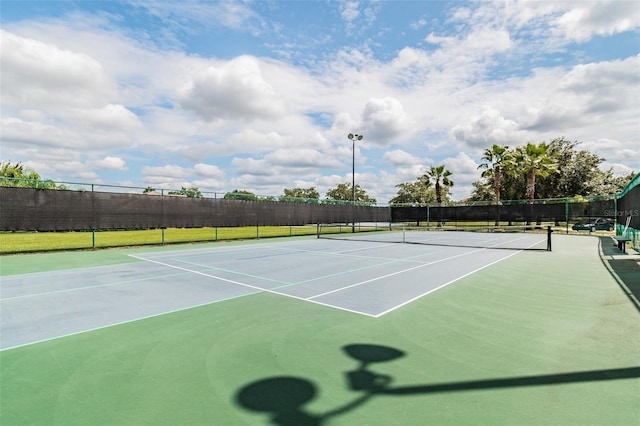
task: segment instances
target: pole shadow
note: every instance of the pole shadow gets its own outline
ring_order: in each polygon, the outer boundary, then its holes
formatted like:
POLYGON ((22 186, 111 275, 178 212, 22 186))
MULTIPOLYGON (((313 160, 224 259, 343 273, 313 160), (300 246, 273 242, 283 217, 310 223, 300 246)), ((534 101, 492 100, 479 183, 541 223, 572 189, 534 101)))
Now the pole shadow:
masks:
POLYGON ((271 422, 276 425, 289 426, 317 426, 321 424, 321 417, 303 411, 303 405, 314 399, 317 393, 316 387, 311 381, 295 377, 273 377, 254 382, 241 389, 236 396, 236 401, 242 406, 252 411, 271 413, 271 422))
POLYGON ((357 393, 353 399, 336 408, 321 414, 314 414, 307 411, 304 405, 313 400, 317 393, 315 384, 308 379, 293 377, 274 377, 256 381, 244 386, 236 395, 235 402, 248 410, 268 413, 272 424, 282 426, 319 426, 325 423, 328 419, 348 412, 367 402, 371 397, 387 388, 393 379, 389 376, 378 374, 367 369, 370 364, 389 361, 402 357, 406 353, 394 348, 380 345, 354 344, 343 347, 347 355, 359 362, 359 366, 354 370, 345 373, 350 389, 357 393))
POLYGON ((640 313, 640 260, 631 256, 624 256, 613 242, 610 237, 599 236, 600 256, 601 260, 606 268, 614 278, 625 294, 634 305, 640 313))
POLYGON ((373 398, 389 396, 424 395, 439 393, 553 385, 571 383, 635 379, 640 378, 640 367, 594 370, 542 375, 523 376, 482 380, 402 386, 393 386, 393 377, 373 371, 371 364, 393 361, 404 357, 406 353, 398 349, 386 346, 367 344, 352 344, 341 348, 348 356, 358 362, 357 368, 344 373, 349 390, 354 393, 354 398, 340 406, 321 414, 310 413, 304 406, 314 399, 318 393, 316 385, 308 379, 289 376, 274 377, 263 379, 247 384, 236 393, 235 403, 250 411, 268 413, 271 424, 281 426, 320 426, 326 423, 330 418, 341 415, 358 408, 373 398))

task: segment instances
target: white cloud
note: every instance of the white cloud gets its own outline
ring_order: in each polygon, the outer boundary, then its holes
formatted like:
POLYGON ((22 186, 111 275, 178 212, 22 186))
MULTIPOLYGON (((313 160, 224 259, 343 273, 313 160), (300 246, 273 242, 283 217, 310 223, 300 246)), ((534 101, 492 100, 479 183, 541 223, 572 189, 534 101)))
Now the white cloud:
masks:
MULTIPOLYGON (((33 121, 27 121, 17 118, 9 117, 0 119, 2 126, 2 140, 6 143, 52 146, 77 146, 77 142, 72 139, 70 131, 63 129, 59 129, 54 125, 33 121)), ((2 147, 6 150, 6 145, 2 147)))
POLYGON ((237 174, 244 175, 277 176, 295 176, 300 178, 316 174, 320 168, 340 168, 342 165, 339 161, 327 155, 311 149, 297 149, 295 150, 278 150, 271 153, 260 159, 252 158, 243 158, 237 157, 232 160, 232 164, 237 174))
POLYGON ((432 33, 427 36, 425 40, 430 43, 442 46, 446 51, 465 52, 463 60, 480 57, 488 56, 495 53, 504 51, 512 47, 513 43, 511 39, 508 31, 488 28, 476 28, 467 34, 463 38, 438 36, 432 33))
POLYGON ((391 151, 385 152, 382 158, 384 161, 388 161, 396 167, 403 166, 414 165, 420 163, 422 160, 405 151, 401 150, 395 150, 391 151))
POLYGON ((340 167, 341 163, 335 159, 319 151, 312 149, 297 149, 283 150, 277 150, 265 156, 265 160, 273 166, 278 166, 298 168, 311 168, 315 169, 322 168, 333 168, 340 167))
MULTIPOLYGON (((30 159, 37 169, 60 176, 85 176, 100 180, 100 170, 128 170, 127 180, 178 187, 182 184, 218 189, 251 188, 264 195, 302 181, 322 191, 350 179, 351 143, 345 138, 348 132, 364 133, 365 139, 356 146, 357 176, 372 193, 394 195, 396 183, 415 180, 430 163, 456 167, 454 194, 464 197, 473 174, 471 161, 493 143, 517 145, 528 140, 540 141, 562 136, 581 141, 619 171, 638 166, 639 56, 594 62, 579 59, 590 46, 573 43, 638 27, 638 14, 629 12, 631 2, 507 2, 501 1, 452 4, 447 23, 425 15, 411 17, 425 41, 397 45, 401 37, 390 40, 394 50, 386 50, 367 29, 381 3, 343 2, 330 11, 340 25, 324 32, 313 55, 301 57, 288 50, 289 63, 257 55, 265 45, 275 46, 278 35, 254 45, 254 56, 237 56, 231 45, 228 53, 195 52, 182 31, 198 34, 203 24, 266 36, 278 24, 264 19, 255 11, 265 11, 252 2, 142 2, 136 4, 162 20, 166 37, 160 43, 142 28, 129 28, 117 15, 73 14, 62 17, 9 22, 2 31, 2 155, 15 160, 30 159), (357 19, 359 34, 342 36, 345 21, 357 19), (148 167, 133 166, 133 156, 148 167)), ((280 39, 279 50, 287 50, 300 41, 280 39)))
POLYGON ((222 180, 225 174, 218 166, 200 163, 194 165, 194 174, 204 177, 208 178, 212 178, 218 180, 222 180))
POLYGON ((466 181, 471 176, 474 180, 479 175, 478 168, 477 170, 478 165, 470 156, 463 152, 460 152, 456 157, 443 159, 443 162, 449 170, 457 176, 462 176, 467 178, 466 181))
POLYGON ((409 117, 405 112, 399 100, 391 97, 373 98, 368 100, 362 113, 362 122, 363 132, 367 141, 373 142, 373 144, 385 146, 391 144, 405 132, 409 126, 411 121, 409 117))
POLYGON ((85 54, 64 49, 52 44, 20 36, 0 29, 0 38, 2 45, 0 52, 0 61, 3 104, 16 105, 28 105, 37 104, 57 108, 63 105, 90 106, 100 102, 100 100, 114 93, 114 86, 105 73, 99 62, 85 54))
POLYGON ((158 167, 147 166, 143 167, 141 172, 145 179, 148 180, 152 178, 169 179, 184 179, 188 177, 192 174, 192 169, 179 166, 175 165, 166 165, 158 167))
POLYGON ((360 16, 359 7, 359 2, 355 1, 344 1, 341 6, 341 11, 340 13, 343 19, 349 24, 350 24, 356 19, 360 16))
POLYGON ((235 59, 221 66, 211 66, 197 74, 189 84, 181 90, 179 99, 183 107, 194 112, 204 120, 228 119, 241 120, 249 120, 259 118, 274 118, 283 114, 284 106, 280 98, 269 83, 265 81, 262 75, 258 61, 254 57, 244 56, 235 59))
POLYGON ((235 168, 236 173, 240 175, 265 176, 271 176, 274 174, 273 170, 270 170, 267 163, 264 159, 259 160, 252 158, 235 158, 232 160, 232 164, 235 168))
POLYGON ((478 164, 470 157, 466 153, 462 152, 455 157, 445 158, 442 163, 452 172, 451 178, 454 182, 454 186, 452 188, 452 194, 454 199, 460 199, 468 197, 472 190, 472 183, 480 178, 480 171, 477 170, 478 164))
POLYGON ((96 168, 104 170, 118 170, 123 171, 128 169, 125 162, 122 158, 116 157, 108 156, 102 159, 93 161, 92 164, 96 168))
POLYGON ((135 145, 134 139, 135 135, 126 131, 127 129, 92 128, 84 123, 71 124, 61 120, 53 120, 49 122, 27 121, 13 117, 1 118, 3 149, 5 154, 18 153, 34 147, 40 147, 49 149, 53 147, 84 150, 87 156, 96 152, 122 147, 130 148, 135 145))
POLYGON ((637 2, 631 1, 610 0, 608 1, 592 1, 582 4, 577 4, 557 19, 555 23, 564 33, 567 39, 578 41, 585 41, 590 39, 594 35, 609 35, 632 30, 640 25, 640 14, 637 2))
POLYGON ((629 87, 638 87, 640 83, 640 55, 623 60, 577 65, 560 80, 559 89, 574 93, 584 99, 588 111, 593 111, 599 113, 619 110, 637 105, 637 91, 629 90, 629 87))
POLYGON ((508 144, 523 139, 518 135, 519 129, 517 123, 501 116, 500 112, 496 110, 490 109, 482 112, 481 116, 472 117, 466 122, 455 126, 451 131, 452 136, 457 140, 464 142, 473 147, 489 147, 494 144, 508 144))
POLYGON ((425 18, 420 18, 415 21, 410 23, 409 27, 415 30, 416 30, 423 27, 427 25, 427 22, 425 18))
POLYGON ((76 170, 73 174, 74 178, 80 179, 87 182, 91 182, 99 184, 99 183, 103 183, 100 177, 96 172, 89 170, 76 170))
POLYGON ((229 1, 213 1, 197 2, 189 1, 177 3, 173 1, 157 1, 151 2, 139 0, 131 2, 137 6, 146 8, 150 14, 163 20, 169 26, 182 28, 188 31, 194 23, 200 25, 211 25, 215 23, 239 31, 246 31, 259 34, 263 21, 248 5, 241 2, 229 1))
POLYGON ((138 117, 125 107, 121 105, 108 104, 101 108, 81 109, 75 109, 71 111, 75 119, 79 121, 84 125, 104 130, 115 131, 125 131, 141 126, 138 117))
POLYGON ((633 143, 622 143, 621 141, 608 138, 600 138, 592 140, 587 140, 580 145, 580 149, 585 149, 591 152, 598 152, 606 161, 601 165, 605 168, 612 167, 618 172, 624 174, 640 170, 640 141, 637 140, 633 143), (624 165, 617 159, 624 158, 624 165))
MULTIPOLYGON (((208 178, 210 179, 196 179, 183 186, 190 187, 194 187, 198 188, 202 192, 224 192, 227 187, 227 182, 223 179, 208 178)), ((206 196, 210 196, 208 193, 206 196)))

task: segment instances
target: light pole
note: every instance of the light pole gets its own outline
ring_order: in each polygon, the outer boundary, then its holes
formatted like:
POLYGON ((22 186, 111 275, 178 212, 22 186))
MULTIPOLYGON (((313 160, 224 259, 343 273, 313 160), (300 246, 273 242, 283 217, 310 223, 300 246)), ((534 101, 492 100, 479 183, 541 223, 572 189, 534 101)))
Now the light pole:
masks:
MULTIPOLYGON (((363 139, 363 135, 348 133, 348 137, 352 142, 352 198, 353 206, 355 206, 356 199, 355 190, 355 141, 357 140, 359 141, 363 139)), ((353 220, 352 233, 356 232, 355 231, 355 219, 353 220)))

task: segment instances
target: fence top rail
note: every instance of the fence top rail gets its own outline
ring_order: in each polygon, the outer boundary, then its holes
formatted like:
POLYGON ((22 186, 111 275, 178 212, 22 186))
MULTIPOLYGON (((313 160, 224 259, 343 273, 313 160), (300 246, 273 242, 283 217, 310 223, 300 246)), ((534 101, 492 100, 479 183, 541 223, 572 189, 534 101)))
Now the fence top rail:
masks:
MULTIPOLYGON (((427 207, 431 208, 438 207, 472 207, 476 206, 493 207, 515 205, 521 205, 530 204, 530 200, 503 200, 498 206, 492 201, 473 201, 459 202, 431 203, 391 203, 390 207, 427 207)), ((606 195, 601 195, 597 196, 552 198, 540 199, 534 199, 532 204, 555 204, 578 203, 585 203, 601 201, 614 201, 616 197, 613 193, 606 195)))
POLYGON ((640 185, 640 173, 639 173, 634 176, 634 177, 627 185, 619 194, 616 194, 616 198, 621 198, 623 197, 635 187, 640 185))
MULTIPOLYGON (((249 201, 263 201, 313 203, 365 206, 392 207, 446 207, 469 206, 496 206, 494 201, 457 201, 441 203, 395 203, 369 202, 346 200, 338 200, 326 198, 301 198, 282 195, 277 196, 227 191, 198 191, 199 195, 194 198, 214 198, 235 199, 249 201)), ((99 188, 120 189, 125 191, 115 191, 113 192, 140 194, 158 193, 162 195, 175 195, 186 189, 164 188, 155 189, 150 187, 133 186, 99 183, 95 183, 64 181, 56 181, 49 179, 39 179, 0 177, 0 187, 18 187, 59 190, 94 191, 99 188)), ((556 198, 534 199, 532 204, 577 203, 614 200, 623 196, 635 186, 640 184, 640 172, 620 194, 608 194, 592 196, 580 196, 556 198)), ((502 200, 500 205, 507 205, 530 204, 529 200, 502 200)))
POLYGON ((31 179, 0 177, 0 187, 60 191, 95 192, 136 195, 182 197, 191 198, 201 198, 232 201, 259 202, 282 202, 312 204, 337 205, 363 207, 390 207, 387 203, 331 199, 329 198, 309 198, 293 197, 285 195, 271 196, 229 192, 215 192, 199 191, 197 196, 183 194, 178 190, 162 188, 149 191, 142 187, 106 184, 97 184, 61 181, 40 181, 31 179), (115 189, 121 189, 125 191, 101 191, 102 188, 115 189))

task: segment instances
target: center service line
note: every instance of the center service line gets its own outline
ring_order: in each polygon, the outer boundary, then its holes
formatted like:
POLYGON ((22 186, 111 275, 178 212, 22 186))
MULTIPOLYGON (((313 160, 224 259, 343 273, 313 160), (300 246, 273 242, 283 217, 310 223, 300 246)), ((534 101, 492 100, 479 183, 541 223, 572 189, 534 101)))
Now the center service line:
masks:
POLYGON ((474 250, 469 252, 449 257, 435 261, 423 264, 402 270, 357 283, 337 289, 333 290, 313 296, 306 300, 310 300, 330 294, 342 291, 351 288, 383 279, 400 274, 421 268, 453 259, 471 254, 480 251, 487 249, 482 249, 474 250))

